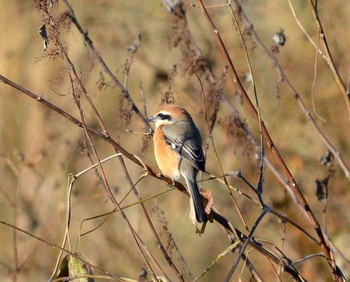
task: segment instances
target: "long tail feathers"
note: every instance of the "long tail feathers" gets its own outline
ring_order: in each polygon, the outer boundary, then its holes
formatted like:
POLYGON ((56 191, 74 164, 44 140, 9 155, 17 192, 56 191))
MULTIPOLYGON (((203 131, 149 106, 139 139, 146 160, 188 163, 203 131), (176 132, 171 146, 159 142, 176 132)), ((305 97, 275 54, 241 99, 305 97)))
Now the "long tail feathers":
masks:
POLYGON ((207 217, 201 198, 198 186, 195 178, 194 181, 185 178, 193 203, 196 217, 197 222, 200 223, 206 222, 208 220, 207 217))

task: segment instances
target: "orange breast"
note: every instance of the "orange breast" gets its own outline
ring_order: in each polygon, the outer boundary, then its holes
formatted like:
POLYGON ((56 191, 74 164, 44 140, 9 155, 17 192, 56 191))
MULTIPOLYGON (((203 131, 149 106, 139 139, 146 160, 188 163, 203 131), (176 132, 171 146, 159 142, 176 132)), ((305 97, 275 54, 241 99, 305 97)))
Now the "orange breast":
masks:
POLYGON ((179 169, 179 154, 172 149, 169 145, 165 143, 164 135, 162 130, 162 126, 159 126, 156 130, 154 136, 154 146, 155 156, 159 169, 161 170, 162 174, 174 180, 179 180, 181 176, 179 169))

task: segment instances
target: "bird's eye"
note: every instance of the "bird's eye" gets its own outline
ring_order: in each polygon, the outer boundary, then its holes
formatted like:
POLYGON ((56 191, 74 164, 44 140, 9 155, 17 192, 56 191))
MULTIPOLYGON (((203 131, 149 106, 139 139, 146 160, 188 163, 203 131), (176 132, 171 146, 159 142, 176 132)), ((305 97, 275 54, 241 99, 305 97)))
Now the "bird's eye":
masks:
POLYGON ((162 113, 159 113, 157 116, 158 119, 163 120, 170 120, 171 119, 170 115, 162 113))

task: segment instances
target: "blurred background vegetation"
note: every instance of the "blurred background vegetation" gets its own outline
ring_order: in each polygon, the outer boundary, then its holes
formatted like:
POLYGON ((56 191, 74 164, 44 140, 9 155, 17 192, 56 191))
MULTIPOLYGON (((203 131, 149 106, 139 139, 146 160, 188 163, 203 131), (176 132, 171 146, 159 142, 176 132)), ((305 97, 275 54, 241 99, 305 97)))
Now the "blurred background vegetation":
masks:
MULTIPOLYGON (((82 129, 9 86, 0 83, 0 220, 10 223, 57 245, 61 244, 64 233, 68 175, 78 173, 91 165, 82 129)), ((203 113, 200 83, 196 76, 190 73, 187 59, 175 42, 176 24, 161 1, 70 0, 77 18, 114 74, 124 84, 126 76, 125 68, 133 57, 127 87, 137 106, 143 111, 143 96, 146 102, 148 116, 166 99, 185 107, 193 116, 206 142, 209 135, 203 113), (126 50, 140 34, 140 46, 135 55, 126 50)), ((320 165, 320 159, 328 150, 310 125, 291 94, 290 90, 280 78, 274 67, 246 30, 245 37, 252 65, 262 116, 270 133, 321 225, 348 261, 336 253, 337 263, 349 278, 350 241, 349 181, 335 160, 332 166, 333 174, 328 185, 328 200, 318 201, 316 195, 316 180, 326 178, 331 168, 320 165)), ((350 164, 349 112, 329 67, 322 57, 318 55, 317 74, 312 98, 312 92, 315 70, 316 51, 299 28, 287 1, 242 1, 242 7, 262 41, 270 49, 275 49, 274 55, 320 128, 342 155, 346 164, 350 164), (286 44, 277 51, 271 37, 282 28, 287 38, 286 44), (325 121, 317 117, 312 107, 325 121)), ((67 70, 53 42, 45 52, 37 29, 43 24, 43 14, 33 1, 1 0, 0 5, 0 74, 30 90, 78 118, 79 112, 75 104, 67 70)), ((102 69, 74 25, 61 24, 60 37, 89 95, 95 104, 112 138, 157 171, 151 137, 130 132, 146 132, 144 125, 102 69)), ((189 201, 182 193, 175 190, 144 202, 163 241, 187 281, 196 277, 229 246, 225 233, 218 224, 208 224, 203 236, 198 236, 188 217, 189 201), (179 251, 170 244, 169 231, 179 251), (188 274, 178 251, 191 272, 192 278, 188 274)), ((125 223, 119 213, 115 213, 104 225, 80 239, 77 249, 89 262, 112 274, 137 279, 141 269, 146 267, 125 223)), ((59 251, 1 224, 0 281, 44 281, 50 277, 59 251)), ((236 124, 227 104, 220 100, 213 136, 220 160, 225 172, 241 169, 246 177, 256 186, 259 175, 259 164, 256 158, 256 148, 250 144, 241 127, 236 124)), ((349 82, 350 51, 350 4, 348 0, 318 1, 319 13, 336 66, 345 85, 349 82)), ((101 183, 92 170, 77 180, 73 189, 72 205, 71 240, 75 243, 82 220, 111 211, 114 207, 109 200, 101 183)), ((267 215, 259 226, 255 237, 275 243, 292 261, 322 250, 291 227, 283 224, 275 217, 267 215)), ((185 0, 184 5, 191 32, 216 77, 221 78, 227 64, 223 58, 209 26, 196 4, 185 0)), ((225 44, 250 96, 254 100, 241 41, 227 7, 211 7, 209 11, 221 34, 225 44)), ((264 200, 272 207, 294 220, 314 236, 313 228, 274 175, 267 168, 264 172, 264 200)), ((132 225, 171 279, 177 279, 161 254, 139 204, 124 210, 132 225)), ((202 186, 214 192, 214 205, 236 227, 243 231, 243 227, 224 184, 211 180, 202 186)), ((258 126, 242 102, 229 70, 223 80, 222 92, 237 110, 257 142, 259 138, 258 126)), ((104 165, 106 176, 116 198, 119 202, 130 189, 119 162, 115 158, 104 165)), ((297 266, 298 271, 309 281, 328 281, 332 279, 330 268, 323 258, 313 258, 297 266)), ((292 0, 293 6, 305 29, 316 42, 318 31, 307 1, 292 0)), ((201 281, 223 281, 237 254, 229 253, 203 277, 201 281)), ((248 256, 265 281, 277 279, 274 269, 267 259, 248 247, 248 256)), ((169 189, 165 182, 147 176, 136 186, 143 199, 169 189)), ((260 207, 242 196, 234 194, 250 229, 261 212, 260 207)), ((93 140, 101 160, 115 152, 110 145, 94 136, 93 140)), ((214 175, 221 174, 211 143, 207 153, 207 170, 214 175)), ((233 276, 234 280, 248 281, 251 275, 242 261, 233 276)), ((145 172, 138 166, 125 159, 133 183, 145 172)), ((86 102, 82 99, 88 125, 98 128, 98 124, 86 102)), ((242 181, 229 177, 229 184, 256 198, 242 181)), ((54 1, 53 13, 59 15, 67 11, 62 1, 54 1)), ((98 226, 101 218, 83 223, 82 233, 98 226)), ((131 192, 122 205, 135 203, 139 200, 131 192)), ((207 5, 225 4, 225 1, 205 1, 207 5)), ((266 154, 280 172, 270 152, 266 147, 266 154)), ((286 274, 280 274, 283 281, 290 279, 286 274)))

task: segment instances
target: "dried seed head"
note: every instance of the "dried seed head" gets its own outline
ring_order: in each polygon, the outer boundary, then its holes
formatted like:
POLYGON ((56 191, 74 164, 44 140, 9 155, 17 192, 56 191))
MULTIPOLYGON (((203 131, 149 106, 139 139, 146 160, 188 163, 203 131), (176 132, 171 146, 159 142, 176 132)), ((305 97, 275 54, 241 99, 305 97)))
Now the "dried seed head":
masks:
POLYGON ((276 32, 273 36, 272 38, 274 43, 276 44, 274 45, 284 46, 287 40, 287 38, 283 29, 281 27, 280 31, 276 32))

